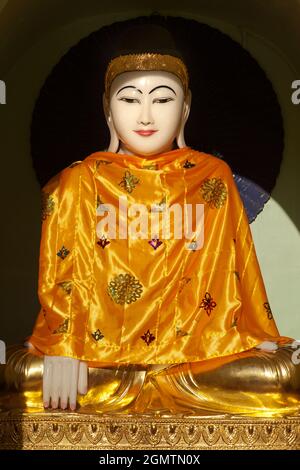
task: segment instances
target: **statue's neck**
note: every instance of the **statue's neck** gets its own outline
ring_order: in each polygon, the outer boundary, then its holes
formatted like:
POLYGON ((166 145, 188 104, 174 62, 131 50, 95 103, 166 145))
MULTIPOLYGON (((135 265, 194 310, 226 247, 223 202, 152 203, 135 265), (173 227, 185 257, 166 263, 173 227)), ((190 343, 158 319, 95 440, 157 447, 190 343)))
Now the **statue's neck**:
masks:
MULTIPOLYGON (((127 147, 126 146, 125 144, 121 143, 119 149, 117 153, 121 154, 132 155, 140 156, 144 158, 153 158, 154 155, 153 154, 148 156, 141 153, 141 154, 134 152, 127 147)), ((172 145, 167 146, 161 150, 160 154, 168 152, 172 150, 174 150, 178 147, 174 144, 170 144, 172 145)))

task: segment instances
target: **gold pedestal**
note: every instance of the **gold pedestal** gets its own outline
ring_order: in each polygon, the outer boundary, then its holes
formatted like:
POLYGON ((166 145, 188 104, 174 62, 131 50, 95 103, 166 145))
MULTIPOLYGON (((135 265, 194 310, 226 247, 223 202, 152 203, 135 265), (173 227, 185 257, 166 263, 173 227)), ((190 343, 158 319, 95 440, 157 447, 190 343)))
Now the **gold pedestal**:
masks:
POLYGON ((26 413, 9 411, 0 413, 0 449, 22 449, 26 450, 57 449, 92 449, 96 450, 155 449, 219 450, 264 449, 286 449, 293 450, 300 449, 300 417, 270 418, 254 418, 229 415, 213 415, 191 416, 155 414, 86 414, 72 413, 63 411, 57 412, 26 413))

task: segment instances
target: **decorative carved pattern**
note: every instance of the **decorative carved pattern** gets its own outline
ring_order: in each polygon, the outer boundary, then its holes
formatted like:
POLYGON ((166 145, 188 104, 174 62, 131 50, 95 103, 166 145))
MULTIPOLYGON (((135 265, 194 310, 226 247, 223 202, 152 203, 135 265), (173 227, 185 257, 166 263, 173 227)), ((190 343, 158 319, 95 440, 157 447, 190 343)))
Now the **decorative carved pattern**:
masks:
POLYGON ((255 418, 234 416, 228 417, 208 416, 178 417, 174 415, 166 416, 152 416, 148 414, 124 415, 116 414, 104 415, 72 413, 62 411, 53 413, 0 413, 0 449, 93 449, 97 448, 106 449, 145 449, 149 448, 164 449, 294 449, 300 450, 300 417, 286 418, 255 418))

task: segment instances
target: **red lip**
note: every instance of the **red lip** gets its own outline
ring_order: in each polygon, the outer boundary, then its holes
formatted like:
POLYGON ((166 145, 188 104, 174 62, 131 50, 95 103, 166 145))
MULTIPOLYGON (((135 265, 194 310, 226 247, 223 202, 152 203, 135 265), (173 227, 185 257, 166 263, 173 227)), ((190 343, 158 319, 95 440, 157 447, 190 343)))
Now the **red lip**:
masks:
POLYGON ((142 136, 150 136, 156 132, 158 131, 156 130, 135 130, 133 131, 142 136))

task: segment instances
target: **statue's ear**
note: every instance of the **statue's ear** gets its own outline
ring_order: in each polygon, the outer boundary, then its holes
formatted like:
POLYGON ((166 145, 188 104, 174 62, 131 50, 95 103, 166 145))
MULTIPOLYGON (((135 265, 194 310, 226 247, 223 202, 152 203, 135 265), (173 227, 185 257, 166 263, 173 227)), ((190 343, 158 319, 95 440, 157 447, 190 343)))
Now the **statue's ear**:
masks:
POLYGON ((187 95, 185 99, 184 105, 183 116, 183 126, 186 123, 189 116, 191 106, 192 96, 191 90, 189 89, 187 93, 187 95))
POLYGON ((177 146, 180 148, 184 148, 186 145, 184 135, 184 128, 190 112, 191 102, 192 95, 190 90, 189 89, 184 101, 182 117, 180 128, 177 137, 176 136, 177 146))
POLYGON ((110 116, 110 114, 108 101, 105 94, 105 93, 103 93, 102 98, 102 102, 104 113, 107 123, 108 125, 111 119, 110 116))
POLYGON ((110 143, 108 148, 107 151, 115 153, 118 151, 119 145, 119 138, 115 129, 115 127, 112 119, 108 101, 106 98, 106 96, 104 92, 102 98, 103 108, 104 112, 108 127, 109 127, 110 135, 110 143))

